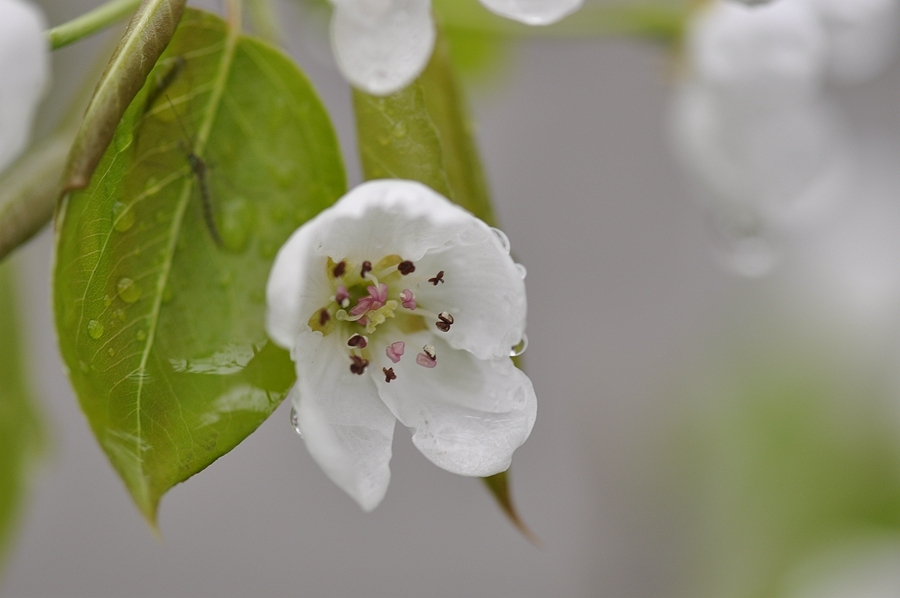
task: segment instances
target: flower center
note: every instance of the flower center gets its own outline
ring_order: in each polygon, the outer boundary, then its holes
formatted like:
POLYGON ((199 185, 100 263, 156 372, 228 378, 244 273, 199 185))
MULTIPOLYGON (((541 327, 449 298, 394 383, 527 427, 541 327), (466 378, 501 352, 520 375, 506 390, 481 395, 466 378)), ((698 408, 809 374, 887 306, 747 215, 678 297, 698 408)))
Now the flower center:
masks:
MULTIPOLYGON (((350 372, 359 375, 365 373, 374 351, 383 351, 392 363, 399 363, 405 353, 406 343, 395 336, 427 330, 429 318, 440 332, 449 332, 455 320, 447 310, 435 314, 417 303, 416 292, 422 285, 438 286, 446 283, 444 270, 434 273, 420 273, 413 262, 396 255, 389 255, 374 263, 367 260, 354 264, 345 258, 337 262, 328 257, 326 270, 333 292, 327 304, 315 312, 308 321, 310 328, 326 336, 336 334, 346 339, 350 372), (390 320, 392 326, 382 326, 390 320)), ((425 345, 415 358, 416 364, 429 369, 437 366, 437 357, 433 346, 425 345)), ((381 368, 387 383, 398 378, 393 368, 381 368)))

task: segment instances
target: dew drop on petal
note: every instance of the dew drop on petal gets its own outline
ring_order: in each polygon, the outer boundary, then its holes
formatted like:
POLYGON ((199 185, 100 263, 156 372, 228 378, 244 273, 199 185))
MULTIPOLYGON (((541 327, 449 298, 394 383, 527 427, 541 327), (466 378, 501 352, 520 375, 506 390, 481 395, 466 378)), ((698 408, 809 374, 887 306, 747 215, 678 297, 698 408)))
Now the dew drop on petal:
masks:
POLYGON ((518 344, 512 347, 510 355, 512 357, 517 357, 522 355, 526 350, 528 346, 528 336, 523 334, 522 338, 518 344))
POLYGON ((521 264, 517 263, 515 265, 517 270, 519 274, 522 279, 525 279, 527 275, 527 270, 525 266, 521 264))
POLYGON ((295 407, 292 407, 290 413, 290 421, 292 426, 298 435, 303 439, 303 434, 299 424, 299 418, 298 413, 295 407))
POLYGON ((134 303, 140 299, 142 294, 142 291, 139 285, 132 279, 127 277, 122 277, 117 284, 117 291, 120 298, 127 303, 134 303))
POLYGON ((87 331, 89 336, 93 339, 99 339, 103 335, 104 331, 104 325, 100 321, 96 320, 90 320, 87 326, 87 331))
POLYGON ((495 227, 491 227, 492 232, 496 235, 503 249, 508 254, 510 250, 510 242, 507 235, 501 230, 495 227))

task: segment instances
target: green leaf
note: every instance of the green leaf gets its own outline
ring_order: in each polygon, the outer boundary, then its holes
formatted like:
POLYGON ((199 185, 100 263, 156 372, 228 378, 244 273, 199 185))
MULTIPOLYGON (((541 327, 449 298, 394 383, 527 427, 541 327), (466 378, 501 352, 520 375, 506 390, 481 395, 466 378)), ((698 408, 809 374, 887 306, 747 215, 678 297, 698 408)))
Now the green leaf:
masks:
POLYGON ((41 430, 38 416, 33 405, 33 398, 24 378, 24 366, 18 316, 13 294, 12 262, 0 263, 0 560, 9 550, 15 527, 23 500, 29 467, 41 448, 41 430))
MULTIPOLYGON (((372 96, 357 90, 353 92, 359 148, 364 174, 367 179, 396 178, 415 180, 426 184, 468 210, 489 224, 494 225, 495 221, 486 181, 473 134, 473 128, 450 59, 446 43, 441 36, 429 64, 421 76, 407 88, 387 97, 372 96)), ((510 519, 531 541, 537 541, 517 514, 512 501, 507 471, 483 480, 510 519)))
POLYGON ((261 42, 240 35, 213 15, 187 9, 179 28, 148 83, 128 109, 88 189, 65 197, 59 215, 54 297, 61 349, 82 407, 100 443, 148 520, 154 524, 160 497, 175 484, 190 477, 233 448, 270 415, 291 386, 295 373, 287 353, 268 343, 264 328, 266 279, 275 253, 294 229, 331 204, 346 191, 345 176, 334 129, 310 83, 287 57, 261 42))
POLYGON ((422 75, 405 89, 385 97, 373 96, 355 89, 353 93, 359 148, 365 179, 396 178, 415 180, 428 185, 491 225, 495 223, 485 177, 472 131, 473 127, 450 61, 446 43, 440 37, 431 60, 422 75))

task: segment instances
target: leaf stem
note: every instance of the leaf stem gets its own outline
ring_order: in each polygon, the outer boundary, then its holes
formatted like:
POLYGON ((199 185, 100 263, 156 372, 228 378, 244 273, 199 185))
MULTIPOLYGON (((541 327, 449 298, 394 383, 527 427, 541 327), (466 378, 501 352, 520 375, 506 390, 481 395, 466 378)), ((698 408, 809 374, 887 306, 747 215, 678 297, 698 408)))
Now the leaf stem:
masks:
POLYGON ((127 17, 136 10, 141 3, 141 0, 110 0, 110 1, 68 22, 48 30, 46 34, 52 50, 55 50, 91 35, 104 28, 127 17))

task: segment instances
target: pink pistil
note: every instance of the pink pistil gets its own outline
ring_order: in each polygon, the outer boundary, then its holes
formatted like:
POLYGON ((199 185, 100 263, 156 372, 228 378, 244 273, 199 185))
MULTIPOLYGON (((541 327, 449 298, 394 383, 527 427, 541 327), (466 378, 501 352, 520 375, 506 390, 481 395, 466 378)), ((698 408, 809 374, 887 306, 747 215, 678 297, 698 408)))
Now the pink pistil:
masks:
POLYGON ((369 295, 359 299, 357 305, 350 310, 350 316, 358 316, 366 314, 367 312, 376 310, 382 307, 387 300, 388 286, 384 283, 380 283, 376 286, 371 286, 367 287, 369 295))
POLYGON ((386 348, 386 354, 389 359, 394 363, 398 363, 404 353, 405 349, 405 342, 401 341, 398 341, 393 343, 386 348))
POLYGON ((401 303, 404 308, 411 310, 415 310, 417 306, 414 295, 412 291, 408 289, 404 289, 400 294, 401 303))
POLYGON ((424 353, 419 353, 416 358, 416 363, 421 366, 428 368, 434 368, 436 365, 436 359, 429 356, 424 353))
POLYGON ((348 290, 345 286, 341 285, 336 289, 335 300, 337 303, 342 305, 345 300, 349 299, 350 296, 348 290))

